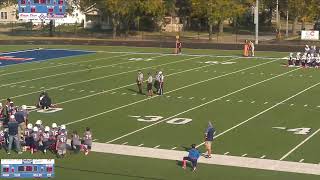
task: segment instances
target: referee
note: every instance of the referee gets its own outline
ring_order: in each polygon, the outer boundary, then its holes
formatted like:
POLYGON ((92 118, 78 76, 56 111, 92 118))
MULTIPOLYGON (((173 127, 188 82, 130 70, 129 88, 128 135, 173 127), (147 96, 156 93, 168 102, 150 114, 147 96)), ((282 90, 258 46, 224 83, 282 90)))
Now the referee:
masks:
POLYGON ((149 97, 153 96, 153 92, 152 88, 153 78, 150 72, 149 71, 148 76, 149 76, 147 80, 147 87, 148 95, 149 97))

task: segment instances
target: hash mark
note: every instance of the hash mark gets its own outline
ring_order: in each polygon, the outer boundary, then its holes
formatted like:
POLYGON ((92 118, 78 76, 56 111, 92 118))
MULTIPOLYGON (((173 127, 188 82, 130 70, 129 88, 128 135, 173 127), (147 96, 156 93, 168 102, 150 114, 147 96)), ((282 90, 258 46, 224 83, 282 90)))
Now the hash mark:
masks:
POLYGON ((242 100, 237 101, 240 103, 244 101, 242 100))
POLYGON ((175 147, 171 148, 171 150, 173 150, 177 148, 178 147, 175 147))
POLYGON ((181 97, 183 96, 180 96, 176 98, 180 99, 183 98, 181 97))
POLYGON ((244 154, 240 157, 244 157, 248 155, 247 154, 244 154))
POLYGON ((304 159, 302 159, 299 161, 300 163, 304 161, 304 159))
POLYGON ((138 145, 138 147, 140 147, 144 145, 145 144, 142 144, 138 145))
POLYGON ((124 145, 128 144, 128 142, 124 142, 124 143, 121 144, 124 145))
POLYGON ((113 92, 110 94, 115 94, 117 92, 113 92))
POLYGON ((122 93, 122 95, 126 95, 128 93, 123 92, 125 93, 122 93))
POLYGON ((290 106, 294 106, 294 104, 290 104, 290 106))
POLYGON ((263 159, 267 156, 265 155, 264 155, 259 158, 263 159))
POLYGON ((266 104, 268 104, 268 102, 263 103, 266 104))
POLYGON ((228 102, 231 100, 229 99, 227 100, 225 101, 228 102))
POLYGON ((160 147, 160 145, 158 145, 152 148, 156 148, 155 149, 160 147))
POLYGON ((305 104, 304 107, 307 107, 308 105, 309 104, 305 104))
POLYGON ((230 154, 229 153, 229 152, 225 152, 224 155, 230 154))
POLYGON ((252 101, 251 104, 255 103, 255 101, 252 101))

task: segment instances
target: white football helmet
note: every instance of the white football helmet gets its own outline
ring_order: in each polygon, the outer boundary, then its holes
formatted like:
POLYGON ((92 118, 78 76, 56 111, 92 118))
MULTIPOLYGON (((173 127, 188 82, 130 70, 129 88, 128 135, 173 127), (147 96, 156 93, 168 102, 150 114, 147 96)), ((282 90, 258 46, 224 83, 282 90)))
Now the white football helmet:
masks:
POLYGON ((45 126, 45 130, 44 128, 45 132, 49 132, 50 131, 50 127, 49 126, 45 126))
POLYGON ((36 132, 38 132, 38 127, 33 127, 33 131, 36 132))
POLYGON ((65 125, 61 125, 60 129, 63 130, 67 129, 66 128, 66 126, 65 125))
POLYGON ((161 75, 162 73, 162 71, 159 71, 158 74, 161 75))
POLYGON ((35 124, 38 125, 42 125, 42 120, 37 120, 35 124))
POLYGON ((33 126, 30 122, 27 126, 28 129, 31 130, 32 130, 33 126))
POLYGON ((52 123, 52 128, 57 128, 57 124, 56 123, 52 123))

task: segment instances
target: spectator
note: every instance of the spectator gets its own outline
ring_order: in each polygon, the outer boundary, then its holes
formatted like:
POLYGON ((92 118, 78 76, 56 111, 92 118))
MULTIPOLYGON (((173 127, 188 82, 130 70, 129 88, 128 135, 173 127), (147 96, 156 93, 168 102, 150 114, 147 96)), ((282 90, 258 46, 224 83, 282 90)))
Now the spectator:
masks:
POLYGON ((8 153, 10 156, 10 150, 11 152, 13 141, 15 144, 16 149, 18 153, 18 154, 22 154, 20 147, 20 143, 18 135, 18 126, 19 126, 17 121, 15 120, 15 116, 13 115, 11 115, 10 118, 8 125, 9 133, 8 131, 9 137, 8 153))

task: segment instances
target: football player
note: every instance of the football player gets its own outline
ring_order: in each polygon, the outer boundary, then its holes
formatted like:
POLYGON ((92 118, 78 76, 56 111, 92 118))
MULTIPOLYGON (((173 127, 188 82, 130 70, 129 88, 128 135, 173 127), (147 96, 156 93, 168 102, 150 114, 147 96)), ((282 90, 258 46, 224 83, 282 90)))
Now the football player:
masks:
POLYGON ((42 120, 37 120, 35 124, 35 128, 36 126, 38 128, 38 132, 41 134, 44 130, 44 128, 42 124, 42 120))
POLYGON ((295 64, 295 66, 300 66, 301 62, 301 54, 299 51, 296 55, 295 64))
POLYGON ((288 64, 289 67, 292 67, 294 63, 293 54, 294 53, 290 53, 289 55, 288 64))
POLYGON ((84 144, 83 148, 84 146, 85 155, 88 155, 89 151, 90 152, 92 145, 92 134, 89 127, 87 127, 84 134, 83 141, 83 146, 84 144))
POLYGON ((316 56, 316 68, 319 68, 320 64, 320 56, 319 52, 316 56))
POLYGON ((65 157, 67 145, 66 142, 67 144, 67 138, 66 134, 63 133, 65 132, 61 132, 57 137, 56 148, 58 158, 62 158, 65 157))
POLYGON ((31 147, 31 154, 32 154, 39 149, 40 134, 39 134, 38 130, 39 130, 37 126, 35 126, 34 128, 33 126, 33 131, 31 135, 32 137, 32 143, 33 143, 31 147))
POLYGON ((5 136, 6 138, 5 131, 2 129, 0 129, 0 150, 1 150, 3 146, 4 148, 6 144, 6 140, 5 136))
POLYGON ((45 126, 44 131, 41 136, 42 146, 43 153, 45 153, 46 155, 47 151, 47 150, 51 144, 50 137, 50 128, 49 126, 45 126))
POLYGON ((33 126, 33 125, 29 123, 27 126, 27 127, 24 132, 24 140, 25 144, 24 148, 25 152, 26 150, 30 150, 33 144, 33 140, 32 136, 33 130, 32 132, 33 126))
POLYGON ((80 138, 77 132, 78 131, 73 131, 71 143, 71 148, 75 151, 73 152, 78 153, 80 152, 81 142, 80 138))
POLYGON ((164 76, 162 72, 160 70, 159 75, 159 95, 163 95, 164 80, 164 76))

